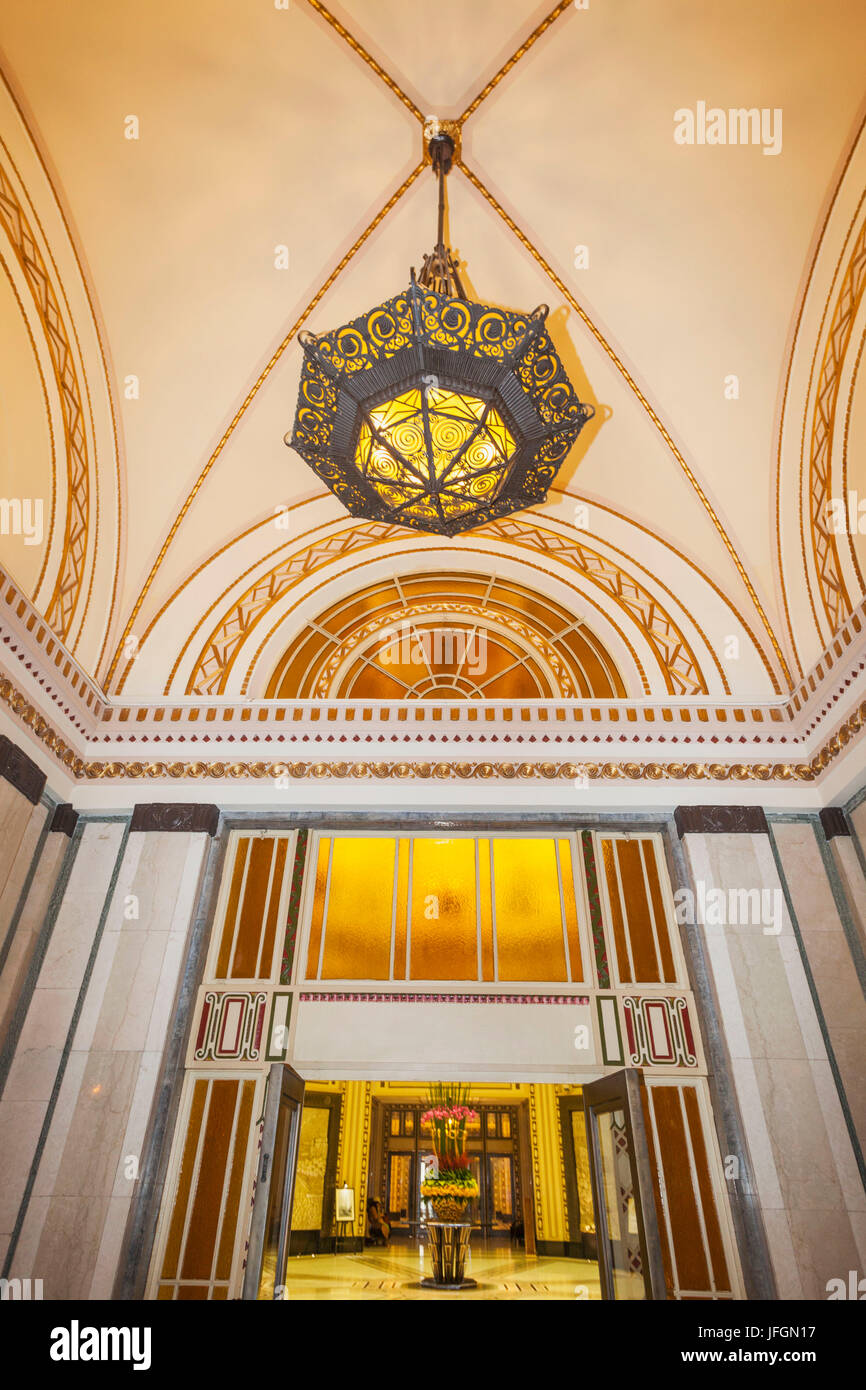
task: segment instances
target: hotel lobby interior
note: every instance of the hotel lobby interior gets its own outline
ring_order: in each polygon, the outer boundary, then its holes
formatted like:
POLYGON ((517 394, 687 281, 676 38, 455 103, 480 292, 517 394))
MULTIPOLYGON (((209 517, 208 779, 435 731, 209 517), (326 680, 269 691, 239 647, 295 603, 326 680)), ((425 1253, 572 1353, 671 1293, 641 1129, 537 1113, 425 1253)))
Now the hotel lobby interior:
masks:
POLYGON ((756 1304, 866 1297, 866 198, 866 8, 857 0, 561 0, 148 0, 2 0, 0 23, 0 1118, 1 1297, 73 1302, 558 1301, 756 1304))

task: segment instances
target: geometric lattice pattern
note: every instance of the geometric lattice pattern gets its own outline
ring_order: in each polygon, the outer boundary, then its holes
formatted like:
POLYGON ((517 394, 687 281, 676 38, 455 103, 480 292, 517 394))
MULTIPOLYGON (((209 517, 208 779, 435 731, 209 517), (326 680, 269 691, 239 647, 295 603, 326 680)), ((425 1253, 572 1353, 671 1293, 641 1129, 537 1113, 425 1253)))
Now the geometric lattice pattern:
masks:
POLYGON ((831 463, 835 418, 843 365, 866 281, 866 222, 864 222, 854 246, 836 302, 818 383, 813 421, 809 463, 809 479, 812 541, 820 592, 831 635, 836 633, 851 611, 852 605, 843 579, 835 534, 828 526, 831 483, 831 463))
POLYGON ((87 545, 89 509, 89 481, 86 438, 82 400, 71 349, 57 299, 36 240, 5 171, 0 166, 0 220, 14 247, 32 293, 50 351, 63 417, 68 478, 68 495, 63 552, 54 592, 44 614, 54 633, 63 641, 67 637, 82 584, 87 545))

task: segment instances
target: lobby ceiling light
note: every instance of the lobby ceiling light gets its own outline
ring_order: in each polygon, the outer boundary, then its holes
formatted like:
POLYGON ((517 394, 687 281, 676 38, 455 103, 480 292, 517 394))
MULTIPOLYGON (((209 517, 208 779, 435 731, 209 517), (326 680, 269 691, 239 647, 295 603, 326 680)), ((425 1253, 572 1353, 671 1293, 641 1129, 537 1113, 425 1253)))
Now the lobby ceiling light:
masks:
POLYGON ((477 303, 467 298, 452 251, 444 243, 445 178, 452 164, 454 144, 449 135, 437 133, 427 146, 439 185, 438 240, 416 280, 413 269, 408 289, 330 333, 298 335, 305 354, 294 425, 286 440, 353 515, 450 536, 543 501, 557 471, 594 409, 578 399, 546 328, 547 306, 528 314, 477 303))

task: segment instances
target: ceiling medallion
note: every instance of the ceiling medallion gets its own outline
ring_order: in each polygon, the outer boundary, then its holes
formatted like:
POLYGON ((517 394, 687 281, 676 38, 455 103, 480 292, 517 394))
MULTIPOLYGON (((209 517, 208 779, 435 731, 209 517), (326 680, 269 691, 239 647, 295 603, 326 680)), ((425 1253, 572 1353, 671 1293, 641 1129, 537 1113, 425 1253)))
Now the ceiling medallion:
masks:
POLYGON ((545 326, 547 305, 529 314, 476 303, 467 297, 455 258, 444 240, 445 182, 456 148, 450 135, 441 131, 429 141, 430 160, 439 185, 437 242, 418 275, 412 270, 409 288, 346 325, 320 335, 301 332, 304 360, 293 432, 285 437, 352 515, 450 536, 544 501, 552 481, 594 408, 578 399, 545 326))

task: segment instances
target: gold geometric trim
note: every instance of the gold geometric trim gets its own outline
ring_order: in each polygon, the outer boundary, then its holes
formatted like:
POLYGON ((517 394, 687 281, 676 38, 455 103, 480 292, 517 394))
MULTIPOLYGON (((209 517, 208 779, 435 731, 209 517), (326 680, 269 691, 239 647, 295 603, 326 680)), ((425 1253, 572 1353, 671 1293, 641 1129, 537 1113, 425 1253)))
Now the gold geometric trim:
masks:
POLYGON ((558 274, 475 173, 461 160, 455 163, 469 181, 502 219, 522 245, 545 272, 553 284, 575 311, 645 410, 687 477, 723 543, 746 589, 773 647, 790 689, 793 681, 782 651, 768 618, 737 552, 722 523, 682 453, 651 404, 614 350, 558 274))
MULTIPOLYGON (((637 626, 653 650, 665 675, 669 693, 680 695, 709 693, 695 655, 680 628, 652 594, 616 564, 587 545, 536 525, 531 525, 515 517, 481 526, 473 535, 495 538, 551 555, 570 564, 615 600, 637 626)), ((730 692, 721 667, 719 668, 726 692, 730 692)))
MULTIPOLYGON (((642 633, 656 655, 670 694, 707 694, 708 687, 690 645, 681 630, 657 599, 631 576, 590 547, 546 529, 514 518, 479 528, 472 535, 479 538, 500 539, 553 556, 569 564, 612 599, 642 633)), ((186 694, 213 695, 223 693, 238 649, 264 613, 304 576, 342 557, 360 541, 369 546, 406 535, 402 529, 382 523, 364 523, 321 541, 282 562, 250 586, 212 630, 187 683, 186 694)))
POLYGON ((831 482, 831 462, 835 418, 842 371, 854 324, 866 283, 866 221, 854 244, 834 308, 817 387, 810 444, 809 470, 810 521, 812 545, 821 600, 831 632, 835 632, 851 611, 852 607, 842 573, 836 537, 827 524, 831 482))
POLYGON ((866 699, 808 762, 731 763, 606 761, 602 763, 544 762, 436 761, 425 762, 393 761, 213 761, 146 761, 92 760, 80 758, 8 678, 0 678, 0 698, 76 780, 124 779, 129 780, 275 779, 287 776, 294 779, 465 780, 515 779, 572 780, 581 777, 601 781, 649 781, 692 780, 750 782, 814 782, 866 725, 866 699))
POLYGON ((45 611, 46 620, 62 641, 68 637, 83 580, 87 548, 90 504, 87 443, 81 394, 72 351, 65 324, 56 295, 34 234, 6 171, 0 165, 0 220, 9 238, 33 296, 48 346, 60 398, 66 444, 68 479, 68 496, 62 557, 54 592, 45 611))

